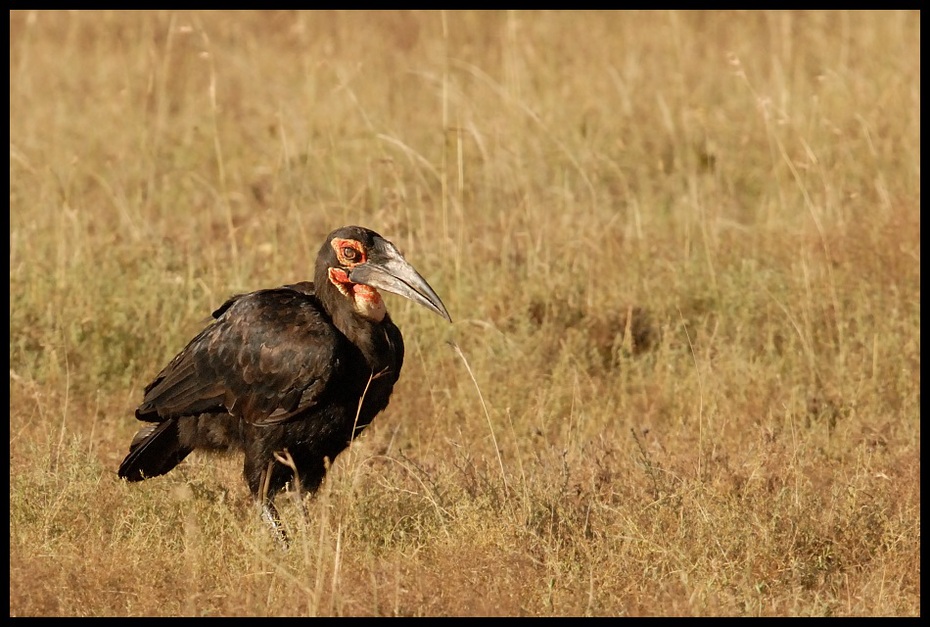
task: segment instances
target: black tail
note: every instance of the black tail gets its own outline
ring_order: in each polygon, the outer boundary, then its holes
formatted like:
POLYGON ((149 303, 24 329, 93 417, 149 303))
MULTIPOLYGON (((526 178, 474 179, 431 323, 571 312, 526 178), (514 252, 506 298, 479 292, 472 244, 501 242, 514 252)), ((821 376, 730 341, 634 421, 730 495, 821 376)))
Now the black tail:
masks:
POLYGON ((118 475, 129 481, 139 481, 167 473, 180 463, 193 449, 182 444, 179 438, 178 419, 168 419, 163 422, 142 428, 135 436, 130 446, 130 451, 119 467, 118 475))

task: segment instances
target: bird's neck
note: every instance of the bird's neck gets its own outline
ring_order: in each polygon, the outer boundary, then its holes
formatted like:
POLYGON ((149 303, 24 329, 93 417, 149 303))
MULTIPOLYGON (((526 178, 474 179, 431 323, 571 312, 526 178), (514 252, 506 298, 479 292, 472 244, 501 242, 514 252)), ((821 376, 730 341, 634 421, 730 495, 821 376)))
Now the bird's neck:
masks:
POLYGON ((379 320, 374 320, 359 313, 333 285, 327 281, 322 283, 323 289, 318 289, 318 296, 336 328, 354 345, 359 349, 372 371, 372 376, 378 376, 381 372, 399 370, 398 349, 402 360, 403 346, 396 346, 400 340, 394 324, 387 313, 379 320))

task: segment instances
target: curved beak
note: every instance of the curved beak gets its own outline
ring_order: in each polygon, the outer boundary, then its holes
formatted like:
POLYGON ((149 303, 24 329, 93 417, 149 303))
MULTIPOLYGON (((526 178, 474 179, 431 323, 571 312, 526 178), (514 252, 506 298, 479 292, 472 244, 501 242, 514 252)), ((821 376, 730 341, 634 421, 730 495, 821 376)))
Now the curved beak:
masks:
POLYGON ((382 238, 375 238, 375 245, 369 248, 368 261, 351 269, 348 275, 352 282, 366 285, 402 296, 427 308, 451 322, 451 317, 439 297, 427 282, 404 258, 394 245, 382 238))

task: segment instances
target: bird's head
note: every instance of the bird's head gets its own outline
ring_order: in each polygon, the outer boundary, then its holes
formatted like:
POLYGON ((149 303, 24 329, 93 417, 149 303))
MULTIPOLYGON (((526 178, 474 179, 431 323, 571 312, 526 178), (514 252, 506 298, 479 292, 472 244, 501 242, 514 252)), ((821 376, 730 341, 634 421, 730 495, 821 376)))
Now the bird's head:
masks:
POLYGON ((451 322, 451 318, 440 298, 421 275, 409 264, 395 246, 375 232, 359 226, 346 226, 331 232, 319 252, 316 271, 316 282, 320 283, 327 282, 335 286, 339 294, 350 302, 355 312, 363 317, 376 321, 382 320, 387 312, 379 291, 381 289, 407 298, 427 308, 451 322))

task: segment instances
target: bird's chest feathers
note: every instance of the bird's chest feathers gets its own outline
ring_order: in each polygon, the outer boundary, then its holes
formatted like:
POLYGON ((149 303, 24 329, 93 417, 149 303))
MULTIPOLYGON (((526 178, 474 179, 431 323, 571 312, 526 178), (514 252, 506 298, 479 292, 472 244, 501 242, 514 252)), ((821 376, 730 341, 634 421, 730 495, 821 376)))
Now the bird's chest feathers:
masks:
POLYGON ((354 345, 358 352, 346 364, 346 377, 339 386, 342 392, 347 394, 353 399, 351 403, 353 416, 357 407, 361 412, 357 417, 358 423, 364 425, 387 406, 391 393, 400 373, 401 362, 396 353, 375 342, 354 345), (357 405, 361 400, 361 407, 357 405))
POLYGON ((329 268, 329 280, 336 286, 340 293, 351 301, 355 312, 366 319, 379 322, 384 319, 386 312, 386 307, 382 298, 377 289, 366 285, 352 282, 345 271, 340 268, 329 268))
POLYGON ((364 368, 370 375, 369 386, 374 385, 391 387, 398 378, 402 362, 402 357, 398 352, 398 347, 392 343, 388 334, 382 328, 374 328, 368 333, 364 334, 364 340, 361 336, 355 338, 356 345, 362 354, 364 361, 364 368))

